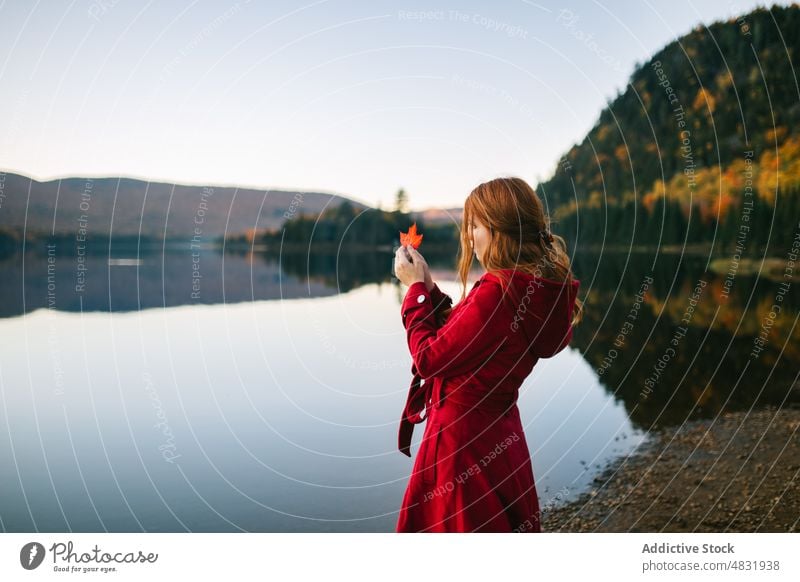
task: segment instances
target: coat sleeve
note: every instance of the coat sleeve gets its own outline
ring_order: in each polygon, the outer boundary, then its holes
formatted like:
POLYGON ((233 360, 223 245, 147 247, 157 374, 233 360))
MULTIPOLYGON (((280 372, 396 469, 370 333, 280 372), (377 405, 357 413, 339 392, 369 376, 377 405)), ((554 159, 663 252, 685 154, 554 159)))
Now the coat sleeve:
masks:
POLYGON ((434 281, 434 286, 430 293, 431 300, 434 310, 436 327, 441 327, 445 320, 446 320, 444 312, 449 309, 452 309, 452 298, 448 295, 441 291, 437 284, 434 281))
POLYGON ((498 283, 486 280, 472 289, 468 304, 461 308, 456 316, 451 318, 441 327, 437 329, 431 295, 423 282, 415 282, 409 287, 402 305, 402 317, 412 358, 418 372, 423 378, 458 375, 478 368, 507 341, 509 332, 509 320, 501 303, 501 289, 498 283))

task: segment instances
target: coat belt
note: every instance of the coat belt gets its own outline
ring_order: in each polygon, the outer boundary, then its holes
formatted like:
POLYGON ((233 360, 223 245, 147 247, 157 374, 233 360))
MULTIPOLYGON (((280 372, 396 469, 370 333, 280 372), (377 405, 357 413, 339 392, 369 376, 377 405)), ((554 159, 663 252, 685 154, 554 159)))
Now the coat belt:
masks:
POLYGON ((434 383, 431 379, 422 383, 422 377, 418 372, 415 364, 412 364, 412 379, 403 413, 401 417, 398 435, 398 446, 400 451, 411 458, 410 447, 415 424, 419 424, 428 417, 430 412, 431 388, 434 383), (424 410, 426 415, 421 415, 424 410))
MULTIPOLYGON (((415 425, 420 423, 428 418, 433 406, 440 406, 444 398, 444 381, 440 382, 440 387, 435 395, 433 390, 435 383, 434 378, 426 379, 424 383, 414 364, 411 369, 413 377, 409 389, 406 403, 400 421, 398 436, 398 448, 404 454, 411 457, 410 446, 415 425)), ((507 414, 516 403, 519 395, 518 386, 513 391, 496 389, 485 393, 476 393, 465 386, 448 393, 446 398, 454 404, 462 406, 472 410, 481 410, 507 414)))

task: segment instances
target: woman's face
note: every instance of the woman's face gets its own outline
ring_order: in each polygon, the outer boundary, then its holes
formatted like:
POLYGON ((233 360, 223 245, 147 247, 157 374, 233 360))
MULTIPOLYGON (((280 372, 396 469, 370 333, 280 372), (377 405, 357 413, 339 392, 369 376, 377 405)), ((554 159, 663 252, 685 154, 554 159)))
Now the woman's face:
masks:
POLYGON ((470 235, 474 251, 476 256, 480 262, 482 256, 489 244, 490 238, 490 232, 488 228, 476 218, 473 217, 470 226, 470 235))

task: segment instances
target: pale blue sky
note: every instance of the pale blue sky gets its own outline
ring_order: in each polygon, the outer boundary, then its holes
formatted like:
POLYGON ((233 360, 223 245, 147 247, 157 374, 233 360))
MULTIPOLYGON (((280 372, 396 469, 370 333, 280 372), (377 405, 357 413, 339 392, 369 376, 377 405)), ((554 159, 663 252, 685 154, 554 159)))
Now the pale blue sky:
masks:
POLYGON ((19 0, 0 5, 0 107, 6 127, 0 136, 0 168, 47 179, 69 175, 93 176, 122 175, 168 181, 327 191, 345 194, 369 204, 390 206, 399 186, 408 191, 412 208, 460 205, 473 186, 494 176, 513 174, 535 183, 551 174, 559 157, 592 127, 606 101, 624 87, 634 67, 670 41, 702 24, 748 12, 762 2, 737 1, 597 2, 590 1, 410 2, 322 0, 315 2, 141 2, 118 0, 32 2, 19 0))

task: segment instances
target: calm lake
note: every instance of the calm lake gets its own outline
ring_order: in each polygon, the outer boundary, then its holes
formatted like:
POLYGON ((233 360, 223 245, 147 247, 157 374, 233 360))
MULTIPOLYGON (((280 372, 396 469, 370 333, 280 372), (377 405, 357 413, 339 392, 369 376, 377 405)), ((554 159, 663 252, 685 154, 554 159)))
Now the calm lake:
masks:
MULTIPOLYGON (((0 259, 0 464, 0 528, 10 532, 392 531, 413 461, 397 451, 397 425, 411 377, 411 361, 399 312, 404 290, 390 275, 391 254, 292 255, 148 250, 77 256, 40 247, 0 259)), ((728 265, 710 267, 705 257, 645 254, 578 254, 574 264, 587 310, 571 347, 552 359, 539 361, 518 398, 542 507, 566 503, 586 489, 605 463, 634 450, 654 427, 769 405, 797 407, 800 397, 796 382, 800 361, 797 320, 800 297, 796 281, 786 288, 779 275, 728 274, 728 265)), ((461 292, 448 263, 430 260, 440 287, 458 301, 461 292)), ((423 425, 418 425, 411 449, 415 457, 423 425)))

